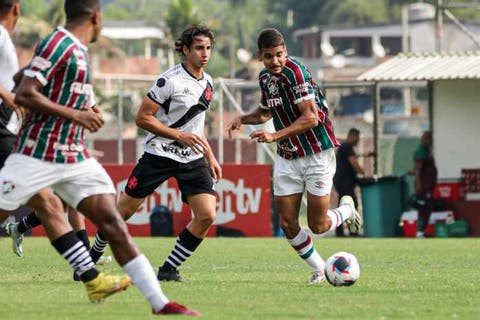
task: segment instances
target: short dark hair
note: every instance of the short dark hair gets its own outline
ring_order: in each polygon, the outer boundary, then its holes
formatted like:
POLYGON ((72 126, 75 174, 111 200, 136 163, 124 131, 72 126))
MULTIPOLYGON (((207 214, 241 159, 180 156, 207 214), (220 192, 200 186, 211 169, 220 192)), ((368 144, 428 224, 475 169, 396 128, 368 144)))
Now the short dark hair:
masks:
POLYGON ((260 32, 257 38, 257 42, 258 50, 260 50, 270 48, 274 48, 280 46, 285 45, 284 37, 283 36, 277 29, 273 28, 266 28, 260 32))
POLYGON ((87 18, 93 14, 96 11, 100 9, 100 4, 99 0, 65 0, 64 7, 65 12, 67 21, 80 20, 87 18))
POLYGON ((175 41, 175 50, 182 56, 184 56, 183 50, 183 46, 190 48, 196 36, 204 36, 210 38, 212 47, 214 46, 215 40, 213 32, 206 26, 202 24, 193 24, 183 31, 181 37, 175 41))
POLYGON ((351 128, 348 133, 348 135, 353 134, 358 136, 360 135, 360 131, 356 128, 351 128))
POLYGON ((8 14, 11 9, 19 0, 0 0, 0 15, 4 15, 8 14))

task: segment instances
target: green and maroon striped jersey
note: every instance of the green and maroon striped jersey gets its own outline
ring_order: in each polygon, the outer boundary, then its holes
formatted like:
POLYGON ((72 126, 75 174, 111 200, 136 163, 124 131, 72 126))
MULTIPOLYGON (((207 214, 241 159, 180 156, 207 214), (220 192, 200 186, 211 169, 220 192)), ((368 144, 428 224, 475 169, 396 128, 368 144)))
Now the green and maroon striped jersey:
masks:
MULTIPOLYGON (((64 28, 58 27, 55 31, 42 40, 36 49, 34 57, 25 71, 25 76, 34 77, 43 85, 42 93, 52 101, 66 107, 79 110, 91 107, 94 103, 93 88, 91 82, 91 75, 87 49, 77 38, 64 28)), ((28 116, 21 129, 15 147, 16 152, 46 161, 58 163, 75 163, 86 159, 90 157, 85 147, 84 138, 84 128, 71 120, 61 117, 32 112, 28 116)))
POLYGON ((274 126, 277 131, 289 126, 297 119, 299 118, 301 114, 297 104, 305 100, 314 99, 317 105, 318 125, 315 127, 295 136, 283 140, 277 141, 277 153, 284 158, 289 159, 293 159, 306 156, 317 153, 327 149, 340 146, 334 134, 332 123, 329 117, 327 104, 323 95, 306 67, 299 62, 287 56, 286 65, 280 75, 272 75, 265 69, 260 72, 259 78, 259 82, 262 94, 260 107, 268 110, 272 113, 274 126))

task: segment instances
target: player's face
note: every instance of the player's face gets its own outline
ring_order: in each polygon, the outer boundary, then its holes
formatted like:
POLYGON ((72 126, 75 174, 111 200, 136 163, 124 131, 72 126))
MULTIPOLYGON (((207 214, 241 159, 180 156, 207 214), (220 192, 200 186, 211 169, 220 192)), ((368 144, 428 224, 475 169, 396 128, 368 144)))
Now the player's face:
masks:
POLYGON ((285 66, 286 62, 287 54, 286 46, 282 45, 272 48, 267 48, 260 50, 258 54, 259 56, 259 60, 262 61, 266 69, 272 74, 276 75, 280 74, 285 66))
POLYGON ((190 47, 191 48, 184 47, 185 62, 190 65, 197 69, 201 69, 206 66, 210 58, 211 54, 212 46, 210 38, 202 35, 200 35, 195 37, 193 42, 190 47))

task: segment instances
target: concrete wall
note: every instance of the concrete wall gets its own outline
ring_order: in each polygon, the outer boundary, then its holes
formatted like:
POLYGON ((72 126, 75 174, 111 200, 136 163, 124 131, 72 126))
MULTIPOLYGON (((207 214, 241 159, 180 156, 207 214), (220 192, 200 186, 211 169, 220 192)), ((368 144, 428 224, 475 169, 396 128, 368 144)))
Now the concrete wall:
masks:
POLYGON ((439 174, 439 179, 460 178, 462 168, 480 168, 480 80, 443 80, 434 82, 434 91, 433 95, 434 101, 433 121, 434 143, 434 154, 439 174))

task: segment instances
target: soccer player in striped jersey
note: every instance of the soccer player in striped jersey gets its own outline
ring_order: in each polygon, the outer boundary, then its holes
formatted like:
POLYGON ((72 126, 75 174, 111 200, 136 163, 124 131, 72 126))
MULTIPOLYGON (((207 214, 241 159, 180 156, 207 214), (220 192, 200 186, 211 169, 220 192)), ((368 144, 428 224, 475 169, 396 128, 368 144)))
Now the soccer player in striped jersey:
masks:
POLYGON ((262 124, 272 118, 276 132, 270 133, 262 129, 251 132, 250 137, 260 143, 277 143, 277 152, 274 168, 274 192, 275 204, 280 216, 280 223, 288 242, 303 260, 313 268, 309 284, 321 283, 324 279, 324 269, 325 263, 314 247, 310 233, 300 227, 298 218, 303 192, 307 190, 307 209, 308 225, 313 234, 320 234, 333 230, 343 222, 347 222, 352 230, 358 230, 361 224, 360 217, 354 207, 352 197, 343 197, 338 208, 329 211, 330 194, 336 166, 334 148, 340 146, 334 134, 325 99, 318 87, 314 82, 308 69, 298 61, 288 56, 283 36, 277 29, 269 28, 260 32, 257 41, 259 58, 263 63, 265 68, 260 72, 259 81, 262 96, 260 105, 250 113, 236 117, 227 127, 231 138, 232 131, 239 129, 242 124, 262 124))
MULTIPOLYGON (((146 198, 162 183, 172 177, 176 179, 182 194, 182 200, 191 206, 193 214, 192 220, 179 235, 175 245, 163 265, 159 267, 157 278, 161 281, 184 281, 177 270, 194 252, 203 240, 216 217, 216 200, 213 180, 221 179, 222 171, 204 135, 204 128, 206 112, 209 108, 212 97, 213 82, 211 76, 203 71, 210 58, 214 42, 214 36, 210 29, 202 25, 193 25, 184 30, 181 36, 175 43, 176 51, 183 57, 183 62, 173 67, 160 75, 145 97, 137 115, 137 125, 149 132, 145 141, 145 152, 132 172, 125 188, 125 194, 121 195, 118 207, 125 220, 133 215, 146 198)), ((101 255, 107 243, 102 234, 98 233, 90 253, 94 260, 101 255)))
POLYGON ((199 313, 169 300, 162 292, 148 259, 141 253, 129 234, 125 223, 116 208, 115 199, 115 188, 110 178, 102 166, 85 149, 84 134, 85 129, 95 132, 103 126, 102 114, 97 110, 91 110, 94 101, 89 58, 86 46, 97 39, 101 31, 102 14, 99 0, 66 0, 64 4, 66 19, 66 27, 58 27, 40 43, 30 64, 25 71, 15 98, 15 103, 30 110, 17 138, 15 152, 9 156, 0 173, 2 192, 0 196, 0 209, 14 211, 21 205, 26 205, 36 210, 55 249, 66 258, 85 284, 89 298, 94 302, 101 301, 113 293, 126 289, 133 281, 149 302, 154 314, 178 314, 199 315, 199 313), (115 258, 129 276, 115 276, 98 273, 85 247, 65 221, 60 198, 73 208, 77 209, 93 221, 110 242, 115 258))

